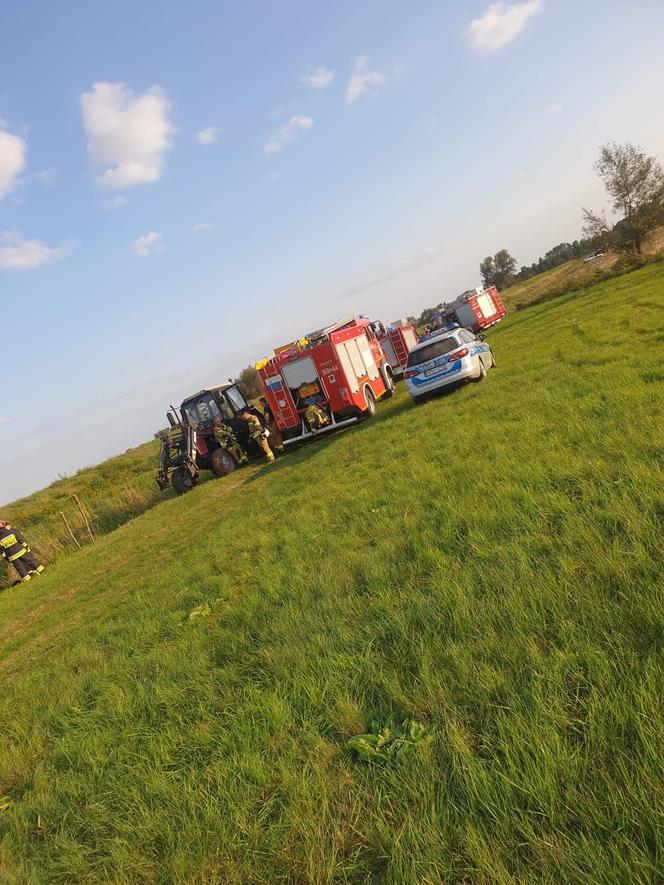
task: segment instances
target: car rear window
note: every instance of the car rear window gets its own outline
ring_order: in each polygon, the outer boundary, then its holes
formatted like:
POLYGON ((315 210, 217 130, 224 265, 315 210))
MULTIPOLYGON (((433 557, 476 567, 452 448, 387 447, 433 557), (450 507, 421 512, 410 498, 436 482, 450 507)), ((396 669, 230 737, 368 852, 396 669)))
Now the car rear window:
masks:
POLYGON ((419 349, 411 351, 408 357, 407 367, 411 367, 420 365, 438 357, 445 355, 456 349, 459 345, 454 337, 449 337, 429 344, 419 349))

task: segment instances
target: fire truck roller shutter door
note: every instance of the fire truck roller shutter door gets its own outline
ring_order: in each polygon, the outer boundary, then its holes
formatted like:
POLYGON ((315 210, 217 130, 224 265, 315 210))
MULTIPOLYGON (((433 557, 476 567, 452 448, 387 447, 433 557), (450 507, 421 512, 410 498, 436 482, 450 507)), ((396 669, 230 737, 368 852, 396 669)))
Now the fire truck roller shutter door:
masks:
POLYGON ((493 316, 496 312, 496 309, 491 298, 486 295, 481 295, 477 297, 477 302, 483 314, 486 318, 493 316))
POLYGON ((417 336, 413 329, 409 328, 404 331, 404 338, 405 342, 409 349, 412 349, 418 341, 417 336))
POLYGON ((356 376, 347 348, 347 343, 341 343, 335 346, 338 358, 345 375, 351 391, 354 394, 358 393, 359 387, 356 376))
POLYGON ((381 339, 381 344, 384 350, 388 360, 393 369, 395 368, 399 369, 399 363, 396 356, 392 343, 389 338, 381 339))
POLYGON ((358 340, 358 344, 365 368, 370 380, 375 380, 380 374, 370 349, 369 344, 366 338, 363 337, 358 340))
POLYGON ((345 343, 352 366, 353 370, 352 374, 357 378, 363 377, 366 373, 366 369, 360 351, 358 344, 356 339, 352 339, 345 343))

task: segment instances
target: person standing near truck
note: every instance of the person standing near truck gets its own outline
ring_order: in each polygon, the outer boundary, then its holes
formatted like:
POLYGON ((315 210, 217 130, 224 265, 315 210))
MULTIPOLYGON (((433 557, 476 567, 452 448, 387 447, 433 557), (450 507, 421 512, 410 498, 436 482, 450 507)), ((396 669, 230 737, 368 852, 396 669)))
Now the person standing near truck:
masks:
POLYGON ((28 546, 21 532, 13 527, 6 521, 0 519, 0 554, 13 566, 17 573, 21 583, 29 581, 33 575, 40 574, 44 571, 44 567, 28 546))
POLYGON ((228 452, 238 465, 246 464, 248 459, 246 454, 240 445, 232 430, 228 425, 223 423, 219 417, 214 418, 214 435, 220 446, 228 452))
POLYGON ((284 453, 284 448, 283 439, 272 410, 266 398, 262 396, 259 401, 264 417, 266 426, 269 431, 271 447, 279 453, 284 453))
POLYGON ((266 438, 264 429, 260 419, 246 409, 240 413, 241 420, 244 420, 247 426, 249 437, 255 441, 258 446, 262 449, 266 456, 268 462, 272 462, 276 459, 271 449, 266 438))

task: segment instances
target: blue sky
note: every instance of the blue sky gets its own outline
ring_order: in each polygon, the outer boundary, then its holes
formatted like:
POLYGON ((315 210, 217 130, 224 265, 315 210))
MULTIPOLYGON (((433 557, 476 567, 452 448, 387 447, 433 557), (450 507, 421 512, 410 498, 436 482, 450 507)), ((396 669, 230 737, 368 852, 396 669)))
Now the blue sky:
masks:
POLYGON ((164 409, 190 391, 223 380, 284 341, 354 311, 391 321, 478 284, 478 261, 505 246, 523 263, 530 263, 554 243, 580 235, 582 204, 601 208, 605 202, 592 165, 602 142, 631 140, 662 157, 664 142, 662 115, 664 4, 655 1, 535 0, 512 4, 418 0, 210 2, 7 2, 0 9, 0 299, 4 321, 0 349, 5 376, 0 402, 0 503, 147 439, 164 424, 164 409))

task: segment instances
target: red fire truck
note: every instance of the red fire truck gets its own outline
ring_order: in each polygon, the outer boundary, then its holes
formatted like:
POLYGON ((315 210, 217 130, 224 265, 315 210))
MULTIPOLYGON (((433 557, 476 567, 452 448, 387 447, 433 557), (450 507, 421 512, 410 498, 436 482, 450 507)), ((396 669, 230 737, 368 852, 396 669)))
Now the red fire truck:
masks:
POLYGON ((398 321, 385 328, 383 324, 379 322, 373 323, 374 330, 386 354, 395 378, 402 378, 406 367, 407 359, 411 349, 418 343, 419 339, 415 328, 405 321, 398 321))
POLYGON ((307 407, 313 404, 321 406, 331 423, 317 433, 351 424, 375 415, 376 401, 393 396, 394 384, 391 367, 370 320, 364 317, 355 317, 311 333, 300 340, 276 349, 273 357, 255 364, 266 396, 286 445, 310 437, 312 433, 304 417, 307 407))
POLYGON ((434 324, 442 326, 454 322, 477 333, 480 331, 496 324, 507 314, 499 293, 494 285, 486 289, 479 287, 466 291, 453 302, 447 304, 433 316, 434 324))

